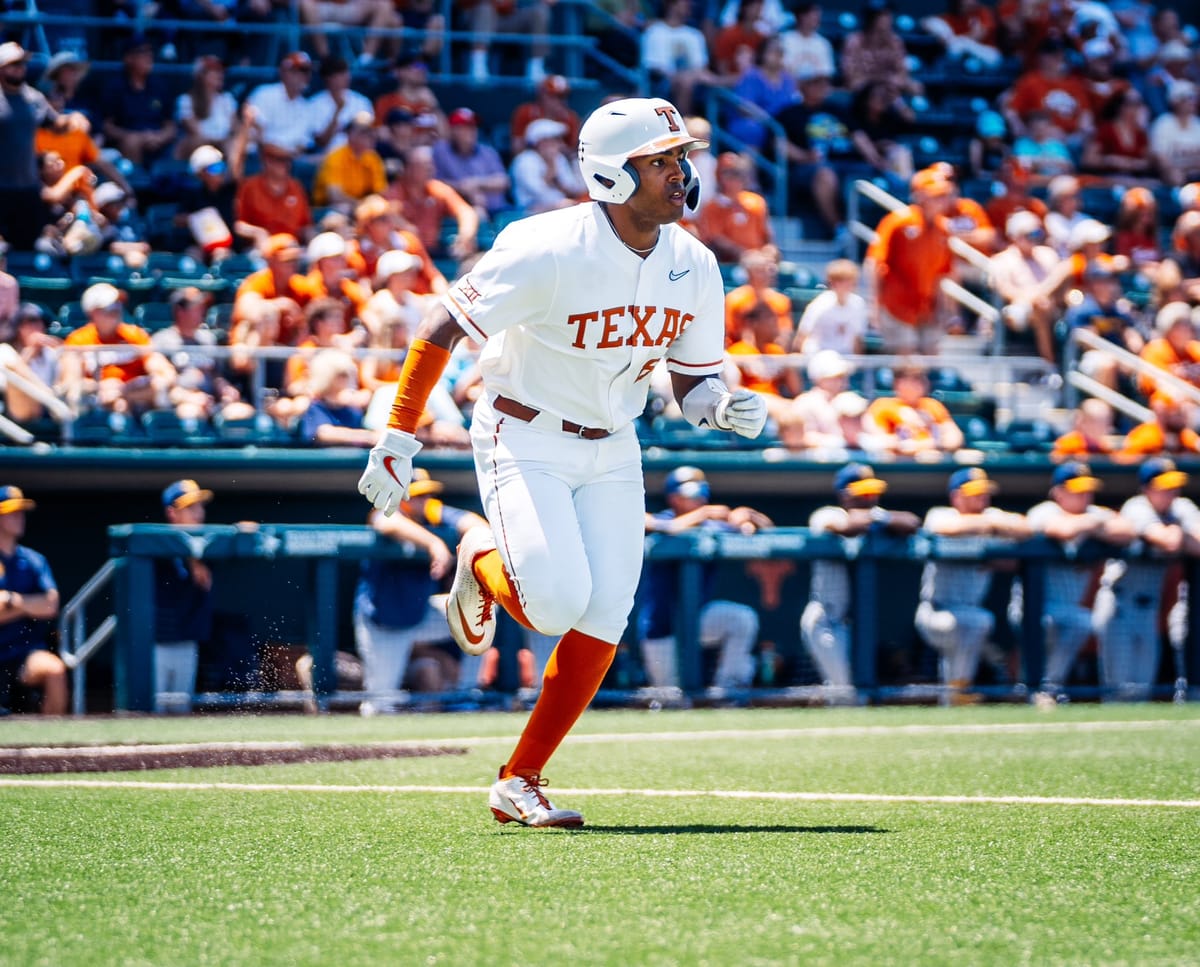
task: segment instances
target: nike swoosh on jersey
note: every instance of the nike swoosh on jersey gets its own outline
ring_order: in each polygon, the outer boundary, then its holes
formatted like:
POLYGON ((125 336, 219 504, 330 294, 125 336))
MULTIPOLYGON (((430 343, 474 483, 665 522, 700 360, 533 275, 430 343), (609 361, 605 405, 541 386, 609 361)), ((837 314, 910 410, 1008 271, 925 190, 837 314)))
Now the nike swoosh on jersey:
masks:
POLYGON ((676 273, 673 269, 669 271, 669 280, 673 282, 681 279, 689 273, 691 269, 686 269, 681 272, 676 273))
POLYGON ((469 624, 463 612, 460 604, 456 601, 456 607, 464 636, 473 644, 477 644, 483 640, 484 634, 482 630, 478 635, 472 634, 469 624))
POLYGON ((396 457, 389 455, 384 457, 382 462, 385 470, 397 484, 404 488, 405 484, 401 482, 394 471, 393 467, 396 457))

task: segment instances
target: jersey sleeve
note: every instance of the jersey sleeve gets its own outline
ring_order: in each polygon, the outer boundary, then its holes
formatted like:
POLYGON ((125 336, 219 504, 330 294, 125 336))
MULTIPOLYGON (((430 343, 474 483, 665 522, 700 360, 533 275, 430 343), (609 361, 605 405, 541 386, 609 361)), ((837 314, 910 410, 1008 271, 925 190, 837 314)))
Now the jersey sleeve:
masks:
POLYGON ((468 273, 458 279, 448 290, 442 303, 467 334, 476 340, 485 340, 519 323, 535 321, 550 303, 557 284, 558 271, 553 253, 545 244, 530 244, 536 240, 517 222, 499 233, 493 245, 468 273))
POLYGON ((689 247, 693 254, 689 261, 701 276, 697 299, 691 313, 685 312, 679 321, 683 331, 670 345, 666 357, 669 370, 680 374, 705 376, 719 374, 723 365, 725 338, 724 309, 724 289, 716 259, 708 249, 696 242, 689 247))
POLYGON ((813 513, 809 521, 810 532, 814 535, 829 533, 833 527, 847 521, 848 515, 843 508, 831 505, 820 508, 813 513))

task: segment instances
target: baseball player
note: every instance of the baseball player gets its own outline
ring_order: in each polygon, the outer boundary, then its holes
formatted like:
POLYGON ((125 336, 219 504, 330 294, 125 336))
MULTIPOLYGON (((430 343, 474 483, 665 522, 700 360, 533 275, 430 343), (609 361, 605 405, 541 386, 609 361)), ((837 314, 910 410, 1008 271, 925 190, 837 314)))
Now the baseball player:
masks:
MULTIPOLYGON (((1170 578, 1173 561, 1161 558, 1153 559, 1111 560, 1106 564, 1094 604, 1093 619, 1099 647, 1101 683, 1112 697, 1127 701, 1148 698, 1157 676, 1160 658, 1159 615, 1165 584, 1175 584, 1170 578)), ((1149 458, 1139 468, 1140 493, 1126 501, 1119 514, 1128 521, 1137 537, 1149 548, 1177 558, 1181 554, 1200 555, 1200 507, 1180 494, 1189 477, 1165 457, 1149 458)), ((1182 593, 1170 616, 1172 645, 1182 646, 1182 630, 1186 625, 1186 593, 1182 593)))
MULTIPOLYGON (((1099 565, 1087 563, 1051 562, 1045 567, 1045 604, 1042 617, 1046 655, 1046 660, 1040 688, 1033 698, 1038 705, 1048 705, 1057 701, 1080 649, 1092 632, 1092 609, 1085 601, 1099 565)), ((1115 546, 1125 546, 1135 538, 1132 524, 1112 510, 1095 504, 1094 497, 1103 485, 1084 462, 1073 461, 1060 465, 1053 473, 1048 499, 1034 506, 1026 515, 1031 530, 1074 549, 1087 539, 1099 540, 1115 546)))
MULTIPOLYGON (((755 674, 751 651, 758 638, 759 618, 753 607, 731 601, 712 599, 717 573, 716 564, 705 567, 699 623, 700 645, 707 649, 720 649, 713 684, 713 695, 725 689, 749 687, 755 674)), ((774 526, 769 518, 750 507, 733 508, 709 502, 711 489, 701 469, 684 465, 669 473, 663 485, 667 508, 645 518, 646 532, 673 534, 696 530, 750 533, 774 526)), ((639 615, 642 656, 649 684, 658 687, 679 687, 677 644, 673 628, 679 588, 679 565, 674 562, 657 562, 646 567, 644 596, 646 603, 639 615)))
MULTIPOLYGON (((924 567, 915 625, 922 639, 939 653, 939 677, 946 690, 946 700, 950 705, 973 704, 981 699, 967 690, 973 681, 984 646, 994 627, 995 617, 982 603, 990 585, 991 569, 987 563, 931 560, 924 567)), ((948 487, 950 505, 930 508, 922 527, 935 536, 955 538, 999 537, 1018 540, 1026 538, 1032 533, 1024 516, 990 506, 995 484, 982 468, 963 468, 950 476, 948 487)))
MULTIPOLYGON (((856 702, 850 662, 851 636, 850 610, 852 589, 846 563, 832 560, 817 560, 812 563, 809 601, 800 619, 801 638, 818 669, 831 702, 856 702)), ((867 464, 850 463, 837 472, 833 481, 837 504, 819 508, 811 515, 808 526, 813 535, 834 534, 843 537, 857 537, 877 527, 898 534, 912 534, 920 527, 920 520, 913 513, 885 511, 878 503, 888 487, 867 464)))
MULTIPOLYGON (((355 642, 363 665, 363 685, 369 696, 359 706, 363 716, 394 711, 396 694, 408 676, 419 690, 436 691, 444 689, 449 670, 442 663, 454 664, 447 653, 439 654, 434 646, 424 650, 417 644, 444 641, 450 637, 444 605, 435 595, 442 579, 449 574, 455 558, 440 537, 430 527, 451 526, 460 534, 487 523, 475 513, 444 504, 439 497, 445 487, 422 469, 416 469, 399 513, 386 516, 372 509, 368 522, 380 535, 423 548, 431 559, 426 574, 399 560, 371 559, 363 560, 354 605, 355 642)), ((482 658, 467 655, 452 675, 464 688, 473 686, 482 658)))
MULTIPOLYGON (((213 581, 211 568, 201 559, 180 557, 155 560, 155 643, 154 648, 155 712, 190 713, 197 678, 199 642, 210 638, 212 627, 213 581)), ((166 522, 179 527, 198 527, 206 523, 206 506, 214 497, 213 491, 201 488, 195 480, 186 479, 172 482, 163 491, 161 496, 166 522)))
POLYGON ((422 322, 406 358, 389 422, 359 482, 360 492, 386 515, 396 509, 411 479, 417 420, 455 345, 468 334, 481 341, 482 394, 474 407, 471 433, 482 504, 491 528, 473 528, 462 540, 447 610, 453 636, 469 654, 486 650, 495 632, 497 604, 527 627, 562 636, 546 669, 541 693, 516 749, 500 771, 488 801, 497 820, 535 826, 579 826, 581 814, 554 807, 543 793, 541 771, 602 682, 629 616, 641 568, 645 506, 639 442, 632 422, 645 408, 650 373, 662 358, 670 369, 674 394, 688 422, 756 437, 767 418, 761 396, 748 390, 731 390, 720 380, 723 350, 723 287, 716 260, 704 246, 675 223, 698 202, 699 184, 686 153, 707 143, 690 136, 676 107, 663 99, 628 98, 603 104, 583 124, 578 157, 593 202, 534 216, 506 226, 490 249, 422 322))

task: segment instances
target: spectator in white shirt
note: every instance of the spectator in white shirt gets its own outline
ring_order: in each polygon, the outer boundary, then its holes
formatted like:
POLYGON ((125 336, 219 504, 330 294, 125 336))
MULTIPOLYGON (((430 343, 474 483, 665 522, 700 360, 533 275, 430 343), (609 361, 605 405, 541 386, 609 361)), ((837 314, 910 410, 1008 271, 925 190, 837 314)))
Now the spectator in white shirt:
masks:
POLYGON ((308 55, 302 52, 294 52, 285 56, 279 66, 280 82, 258 86, 248 97, 247 103, 258 143, 277 145, 296 153, 306 153, 311 150, 317 130, 315 113, 304 95, 311 79, 312 63, 308 55))
POLYGON ((235 97, 225 89, 225 72, 223 62, 217 57, 209 55, 197 59, 193 71, 193 83, 190 90, 180 95, 176 103, 176 118, 183 133, 176 146, 176 157, 187 159, 195 148, 203 144, 210 144, 227 151, 238 123, 238 106, 235 97))
POLYGON ((649 24, 642 36, 642 66, 650 72, 652 93, 666 96, 684 116, 692 113, 694 89, 699 85, 714 83, 718 79, 709 69, 709 52, 704 34, 689 23, 692 12, 692 0, 664 0, 662 18, 649 24))
POLYGON ((531 122, 525 133, 526 148, 514 158, 511 167, 513 197, 517 207, 530 214, 572 206, 587 193, 576 162, 563 153, 566 126, 560 122, 543 118, 531 122))
POLYGON ((1045 289, 1061 260, 1057 252, 1045 242, 1047 235, 1037 214, 1026 210, 1019 210, 1010 216, 1006 225, 1006 234, 1010 242, 1009 246, 990 258, 989 276, 992 286, 1006 304, 1002 312, 1005 324, 1016 333, 1032 329, 1039 355, 1054 362, 1053 324, 1059 312, 1056 302, 1045 289))
POLYGON ((312 117, 315 130, 314 139, 317 148, 325 149, 338 147, 346 141, 346 130, 351 121, 361 114, 374 115, 374 107, 372 101, 364 95, 351 89, 351 74, 349 64, 341 57, 330 57, 321 62, 320 73, 325 88, 309 99, 308 108, 312 117))
POLYGON ((806 0, 794 6, 796 20, 794 28, 780 34, 784 52, 784 68, 798 78, 821 77, 833 77, 836 73, 836 62, 832 43, 818 32, 822 13, 820 4, 806 0))
POLYGON ((1169 111, 1156 119, 1151 126, 1149 134, 1151 152, 1158 163, 1162 178, 1168 184, 1178 186, 1200 176, 1200 119, 1197 115, 1197 88, 1192 82, 1184 80, 1175 82, 1169 87, 1167 96, 1169 111))
MULTIPOLYGON (((839 454, 851 445, 843 429, 843 415, 837 402, 841 397, 857 395, 848 393, 848 379, 853 369, 840 353, 824 348, 810 357, 806 372, 811 388, 791 401, 787 411, 778 418, 780 437, 789 449, 818 451, 823 459, 839 454)), ((860 416, 865 409, 865 402, 856 415, 860 416)))
POLYGON ((810 302, 803 314, 797 329, 793 350, 807 354, 828 350, 847 355, 862 353, 870 313, 866 301, 856 290, 859 279, 859 270, 855 263, 847 259, 838 259, 829 263, 826 270, 826 282, 829 288, 810 302))

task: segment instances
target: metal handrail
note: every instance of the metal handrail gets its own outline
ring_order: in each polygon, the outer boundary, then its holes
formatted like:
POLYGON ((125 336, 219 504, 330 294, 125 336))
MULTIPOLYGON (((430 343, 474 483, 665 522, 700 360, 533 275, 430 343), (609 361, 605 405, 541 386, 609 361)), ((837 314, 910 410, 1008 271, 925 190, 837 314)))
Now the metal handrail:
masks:
POLYGON ((86 685, 86 664, 113 635, 117 627, 116 615, 107 615, 94 632, 85 638, 86 608, 95 596, 104 590, 118 566, 116 559, 108 559, 60 610, 58 618, 58 633, 60 653, 64 663, 72 672, 72 712, 76 715, 83 715, 85 711, 86 685))
POLYGON ((726 147, 748 156, 758 169, 770 172, 772 181, 770 197, 770 208, 775 215, 786 215, 788 211, 788 169, 786 159, 787 137, 782 125, 759 106, 723 88, 709 87, 707 91, 707 116, 713 128, 714 148, 726 147), (733 109, 748 114, 767 128, 775 145, 775 159, 768 159, 761 152, 730 133, 719 123, 721 102, 733 109))
POLYGON ((1068 343, 1069 349, 1068 362, 1071 370, 1075 370, 1075 344, 1080 344, 1089 349, 1109 354, 1120 364, 1138 374, 1145 376, 1170 389, 1172 394, 1194 403, 1200 403, 1200 388, 1166 370, 1147 361, 1135 354, 1085 329, 1071 329, 1068 343))
POLYGON ((1077 370, 1073 370, 1067 373, 1067 384, 1109 404, 1114 409, 1141 423, 1150 422, 1155 418, 1152 411, 1091 377, 1085 375, 1077 370))

